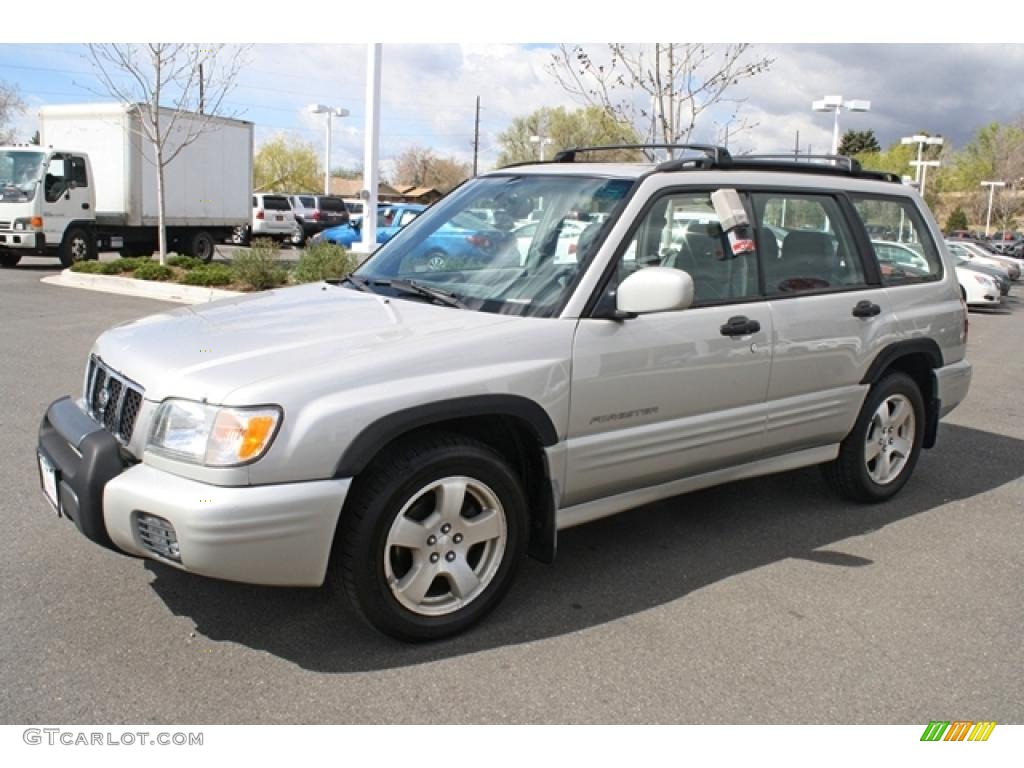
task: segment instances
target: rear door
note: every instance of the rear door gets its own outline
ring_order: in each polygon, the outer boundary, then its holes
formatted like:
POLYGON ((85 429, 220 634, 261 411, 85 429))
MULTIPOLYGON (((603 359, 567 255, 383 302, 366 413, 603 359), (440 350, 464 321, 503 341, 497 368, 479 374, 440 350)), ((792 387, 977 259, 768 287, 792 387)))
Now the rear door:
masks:
POLYGON ((751 195, 761 256, 765 291, 773 319, 772 370, 767 399, 766 450, 773 455, 840 442, 854 424, 868 387, 860 383, 872 361, 883 348, 901 336, 892 302, 881 284, 877 264, 868 254, 869 240, 850 203, 844 196, 783 191, 752 190, 751 195))

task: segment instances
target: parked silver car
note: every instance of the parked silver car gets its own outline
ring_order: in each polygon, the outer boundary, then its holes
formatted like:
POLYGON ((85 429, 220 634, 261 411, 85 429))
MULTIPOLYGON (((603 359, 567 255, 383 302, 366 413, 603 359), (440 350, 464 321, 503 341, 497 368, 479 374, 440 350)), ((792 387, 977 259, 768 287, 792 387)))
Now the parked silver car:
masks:
POLYGON ((197 574, 252 583, 315 586, 334 578, 373 627, 403 640, 431 640, 467 629, 498 604, 524 554, 551 561, 559 530, 710 485, 818 464, 839 494, 864 503, 890 499, 907 483, 924 449, 935 445, 939 419, 961 402, 969 388, 966 309, 937 224, 916 192, 891 175, 864 171, 846 158, 827 165, 756 157, 733 158, 722 148, 689 147, 661 165, 581 163, 571 151, 553 161, 495 171, 467 182, 400 231, 349 277, 170 311, 104 332, 87 356, 82 396, 54 401, 43 418, 37 448, 43 491, 56 510, 102 546, 197 574), (449 224, 470 209, 499 209, 518 219, 540 210, 530 239, 449 224), (920 247, 921 261, 910 271, 877 257, 865 223, 900 230, 920 247), (445 238, 458 239, 466 256, 425 272, 424 259, 445 238), (589 220, 577 237, 575 259, 557 258, 562 229, 589 220))

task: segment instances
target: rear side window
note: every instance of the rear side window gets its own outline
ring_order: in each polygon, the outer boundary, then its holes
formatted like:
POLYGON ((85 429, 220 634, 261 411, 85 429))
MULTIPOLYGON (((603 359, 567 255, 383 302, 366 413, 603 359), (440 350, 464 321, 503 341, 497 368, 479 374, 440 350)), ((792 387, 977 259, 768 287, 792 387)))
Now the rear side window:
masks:
POLYGON ((319 198, 319 206, 320 210, 332 212, 347 212, 347 209, 344 203, 340 198, 326 197, 319 198))
POLYGON ((899 285, 937 280, 943 275, 942 262, 937 249, 925 226, 918 210, 911 201, 901 198, 886 198, 851 195, 851 199, 869 235, 875 255, 878 261, 884 285, 899 285))
POLYGON ((287 198, 279 196, 265 196, 263 199, 263 207, 267 210, 272 210, 287 211, 291 210, 287 198))
POLYGON ((865 286, 864 271, 851 233, 837 201, 830 196, 779 193, 753 193, 752 198, 759 229, 758 239, 767 296, 781 297, 800 293, 850 289, 865 286))

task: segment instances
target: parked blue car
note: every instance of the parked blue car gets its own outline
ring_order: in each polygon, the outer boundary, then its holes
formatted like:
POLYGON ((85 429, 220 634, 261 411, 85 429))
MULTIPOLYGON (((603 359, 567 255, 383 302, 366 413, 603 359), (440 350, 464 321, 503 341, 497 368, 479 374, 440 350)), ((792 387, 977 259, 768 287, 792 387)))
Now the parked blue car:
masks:
MULTIPOLYGON (((393 204, 378 207, 377 216, 376 243, 381 244, 385 242, 419 215, 427 206, 419 204, 393 204)), ((327 229, 312 238, 314 242, 322 241, 350 248, 357 242, 361 240, 361 229, 348 223, 327 229)))
MULTIPOLYGON (((490 263, 501 254, 509 253, 518 256, 515 237, 511 232, 500 229, 468 211, 454 217, 404 253, 402 272, 439 271, 477 267, 490 263)), ((427 206, 412 204, 395 204, 378 210, 377 243, 385 243, 420 214, 427 206)), ((339 226, 325 231, 313 238, 349 247, 360 239, 360 230, 347 226, 339 226)))

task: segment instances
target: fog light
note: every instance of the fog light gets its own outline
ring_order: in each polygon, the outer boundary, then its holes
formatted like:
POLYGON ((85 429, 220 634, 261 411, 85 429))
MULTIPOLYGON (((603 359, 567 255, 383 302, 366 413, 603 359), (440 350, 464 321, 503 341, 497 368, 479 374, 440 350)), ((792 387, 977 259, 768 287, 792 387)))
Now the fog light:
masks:
POLYGON ((136 516, 136 526, 139 539, 145 549, 164 558, 181 563, 180 554, 176 532, 172 524, 164 518, 137 511, 136 516))

